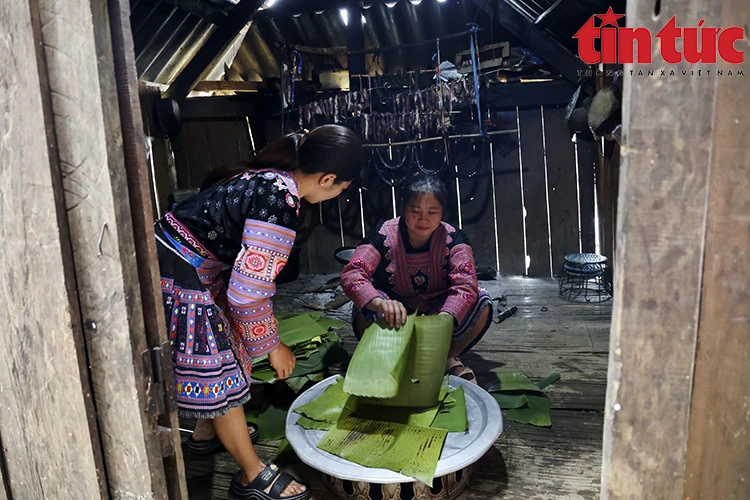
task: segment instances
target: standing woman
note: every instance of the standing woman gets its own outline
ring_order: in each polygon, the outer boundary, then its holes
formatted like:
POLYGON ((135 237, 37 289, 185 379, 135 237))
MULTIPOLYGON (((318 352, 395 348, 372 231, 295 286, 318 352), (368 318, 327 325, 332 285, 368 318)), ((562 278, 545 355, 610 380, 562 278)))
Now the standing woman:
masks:
POLYGON ((223 446, 241 467, 231 482, 230 493, 235 498, 304 500, 310 497, 309 488, 286 473, 280 473, 274 465, 263 465, 253 447, 242 405, 250 399, 250 379, 252 359, 266 354, 279 379, 288 378, 295 365, 295 355, 279 339, 271 299, 275 292, 274 280, 285 264, 293 245, 301 199, 316 203, 337 197, 359 175, 364 163, 364 152, 356 134, 343 126, 326 125, 304 134, 289 134, 277 140, 260 152, 247 170, 217 183, 179 204, 155 224, 163 296, 176 379, 178 412, 181 417, 199 419, 188 446, 196 452, 205 452, 223 446), (233 266, 228 284, 221 279, 221 269, 224 264, 233 266))
POLYGON ((345 293, 354 302, 353 323, 354 334, 359 338, 373 321, 383 317, 393 327, 399 327, 405 323, 407 314, 416 311, 422 314, 445 314, 454 317, 453 336, 446 364, 446 372, 476 383, 475 373, 461 361, 460 356, 470 350, 483 336, 491 324, 491 299, 487 291, 479 287, 471 247, 465 233, 441 221, 448 196, 441 180, 431 176, 419 176, 404 186, 402 202, 402 216, 385 222, 376 231, 370 232, 356 250, 341 274, 341 283, 345 293))

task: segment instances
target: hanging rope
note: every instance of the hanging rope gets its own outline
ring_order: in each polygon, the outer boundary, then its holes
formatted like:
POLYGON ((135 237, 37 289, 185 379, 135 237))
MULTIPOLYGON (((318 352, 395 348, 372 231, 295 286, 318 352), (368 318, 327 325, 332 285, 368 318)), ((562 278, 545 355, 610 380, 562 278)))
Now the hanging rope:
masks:
POLYGON ((472 23, 470 31, 470 47, 474 85, 475 99, 477 110, 477 116, 479 128, 479 134, 484 136, 482 117, 480 100, 479 79, 480 62, 479 57, 478 34, 478 26, 472 23))

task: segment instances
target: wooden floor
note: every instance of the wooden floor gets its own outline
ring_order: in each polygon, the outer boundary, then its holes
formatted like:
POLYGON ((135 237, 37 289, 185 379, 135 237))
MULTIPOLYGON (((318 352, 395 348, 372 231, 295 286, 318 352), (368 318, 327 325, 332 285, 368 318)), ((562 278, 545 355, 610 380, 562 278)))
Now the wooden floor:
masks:
MULTIPOLYGON (((611 300, 601 305, 569 303, 557 297, 557 283, 551 279, 525 278, 503 278, 498 281, 489 281, 481 283, 495 297, 506 294, 509 305, 518 305, 518 314, 498 325, 493 324, 482 341, 462 359, 476 371, 481 386, 493 379, 490 369, 498 368, 524 371, 535 381, 556 371, 562 379, 546 389, 552 408, 552 428, 541 428, 504 420, 504 430, 494 446, 475 466, 471 484, 459 498, 463 500, 518 499, 593 499, 599 496, 602 432, 608 357, 611 300)), ((227 452, 199 459, 186 453, 185 462, 191 499, 225 499, 232 474, 238 469, 227 452)), ((334 298, 336 291, 305 293, 326 283, 333 276, 302 276, 293 283, 280 286, 273 304, 279 312, 304 310, 302 304, 324 304, 334 298)), ((289 469, 313 485, 315 500, 334 499, 313 470, 300 463, 289 469)), ((279 442, 257 444, 256 449, 263 460, 273 460, 279 442)), ((349 325, 340 332, 350 353, 356 345, 349 325)), ((330 314, 348 322, 351 303, 330 314)))

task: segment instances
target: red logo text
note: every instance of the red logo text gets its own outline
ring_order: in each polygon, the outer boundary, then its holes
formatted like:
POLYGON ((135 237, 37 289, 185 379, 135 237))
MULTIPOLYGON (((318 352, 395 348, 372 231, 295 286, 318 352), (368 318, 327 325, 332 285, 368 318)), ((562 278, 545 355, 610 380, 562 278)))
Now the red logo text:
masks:
POLYGON ((624 14, 614 14, 610 6, 606 14, 592 16, 574 36, 578 41, 579 56, 586 64, 615 63, 626 64, 631 63, 648 64, 652 63, 654 37, 659 39, 660 54, 662 59, 669 64, 677 64, 683 61, 693 64, 697 63, 712 64, 717 62, 717 57, 730 64, 740 64, 744 62, 744 52, 736 49, 734 43, 745 38, 744 29, 737 26, 722 28, 704 26, 704 20, 700 20, 697 27, 678 27, 674 15, 655 36, 646 28, 630 28, 618 26, 618 20, 624 14), (595 20, 598 16, 601 20, 601 25, 597 27, 595 20), (600 41, 600 50, 596 50, 596 40, 600 41), (678 47, 678 40, 682 41, 682 51, 678 47))

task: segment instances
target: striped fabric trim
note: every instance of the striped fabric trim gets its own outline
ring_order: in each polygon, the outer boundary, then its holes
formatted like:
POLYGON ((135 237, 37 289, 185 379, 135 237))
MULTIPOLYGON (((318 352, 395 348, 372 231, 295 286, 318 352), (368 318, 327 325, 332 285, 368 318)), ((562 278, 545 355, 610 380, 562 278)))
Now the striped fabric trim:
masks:
POLYGON ((271 299, 276 292, 275 278, 285 265, 292 248, 296 233, 288 228, 265 222, 247 219, 243 233, 243 247, 234 264, 227 292, 230 313, 239 336, 246 350, 251 357, 257 357, 267 354, 279 345, 277 321, 274 317, 271 299))
POLYGON ((218 260, 218 258, 198 241, 192 234, 171 212, 167 212, 164 217, 168 224, 181 236, 202 256, 214 260, 218 260))
POLYGON ((459 244, 451 249, 449 261, 450 265, 449 277, 451 284, 449 292, 441 311, 447 312, 454 316, 454 317, 459 324, 463 322, 467 314, 477 299, 479 291, 478 283, 474 266, 474 261, 471 247, 466 244, 459 244))
POLYGON ((380 262, 381 258, 380 254, 376 248, 369 244, 361 244, 356 249, 349 263, 342 269, 341 280, 342 287, 347 296, 352 300, 358 309, 363 310, 368 303, 382 294, 372 285, 372 278, 380 262))

